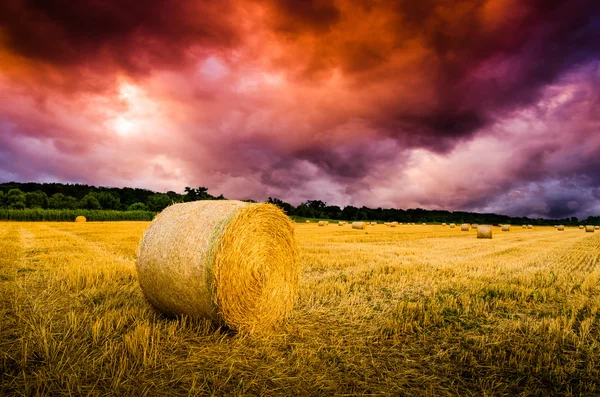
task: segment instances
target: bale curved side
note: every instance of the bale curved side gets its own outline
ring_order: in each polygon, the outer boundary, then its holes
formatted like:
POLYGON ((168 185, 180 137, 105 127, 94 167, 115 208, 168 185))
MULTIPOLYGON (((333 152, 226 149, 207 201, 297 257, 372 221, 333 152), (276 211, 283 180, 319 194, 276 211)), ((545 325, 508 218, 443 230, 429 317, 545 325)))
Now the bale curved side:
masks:
POLYGON ((558 231, 564 231, 564 227, 565 229, 564 225, 558 225, 557 228, 558 231))
POLYGON ((461 231, 469 231, 470 227, 469 224, 462 224, 461 227, 461 231))
POLYGON ((81 215, 76 217, 75 222, 87 222, 87 220, 85 216, 84 216, 81 215))
POLYGON ((477 232, 477 238, 480 239, 492 239, 492 226, 490 225, 478 225, 477 232))
POLYGON ((297 251, 292 222, 279 208, 270 204, 252 204, 239 201, 198 201, 189 203, 172 205, 159 214, 145 233, 138 250, 137 270, 141 288, 149 302, 160 311, 169 315, 185 315, 207 317, 220 324, 225 324, 232 329, 254 331, 270 328, 288 315, 292 308, 298 284, 297 251))
POLYGON ((451 228, 455 228, 456 224, 454 223, 452 223, 448 226, 451 228))
POLYGON ((586 227, 586 232, 589 232, 594 233, 594 226, 588 225, 586 227))
POLYGON ((502 225, 501 231, 502 230, 504 232, 510 231, 510 225, 506 224, 502 225))

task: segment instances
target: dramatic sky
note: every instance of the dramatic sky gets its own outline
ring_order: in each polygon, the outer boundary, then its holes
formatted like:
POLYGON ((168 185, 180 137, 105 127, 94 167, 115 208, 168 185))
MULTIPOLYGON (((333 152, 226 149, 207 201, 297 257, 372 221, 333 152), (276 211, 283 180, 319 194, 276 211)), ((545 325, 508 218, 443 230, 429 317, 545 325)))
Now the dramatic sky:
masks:
POLYGON ((239 199, 276 197, 297 204, 310 198, 338 205, 490 211, 514 215, 553 217, 600 215, 600 0, 259 0, 249 1, 205 0, 89 0, 1 0, 0 5, 0 181, 72 182, 181 191, 186 186, 207 186, 211 193, 239 199))

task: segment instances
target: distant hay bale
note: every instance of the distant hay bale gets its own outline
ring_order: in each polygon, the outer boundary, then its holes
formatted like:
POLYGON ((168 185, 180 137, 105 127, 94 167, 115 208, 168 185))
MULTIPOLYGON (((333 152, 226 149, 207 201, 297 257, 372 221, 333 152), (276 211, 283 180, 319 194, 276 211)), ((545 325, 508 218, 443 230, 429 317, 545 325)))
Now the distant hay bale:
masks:
POLYGON ((558 225, 554 225, 554 228, 558 228, 558 225))
POLYGON ((600 226, 595 226, 595 230, 600 230, 600 226))
POLYGON ((469 231, 470 229, 470 228, 469 224, 465 224, 467 223, 461 225, 461 231, 469 231))
POLYGON ((425 226, 428 224, 424 223, 421 225, 425 226))
POLYGON ((85 216, 80 215, 75 218, 75 222, 87 222, 87 220, 85 216))
POLYGON ((529 224, 528 226, 527 224, 527 229, 533 229, 533 225, 529 224))
POLYGON ((480 239, 492 239, 492 226, 490 225, 478 225, 477 232, 477 238, 480 239))
POLYGON ((325 221, 319 221, 318 224, 318 226, 326 226, 328 223, 325 221))
POLYGON ((370 225, 373 226, 377 225, 377 222, 371 222, 370 225))
POLYGON ((587 225, 585 229, 586 232, 590 232, 593 233, 594 231, 594 226, 588 225, 587 225))
POLYGON ((473 229, 477 229, 478 225, 479 224, 471 224, 471 228, 473 229))
POLYGON ((584 229, 584 226, 583 225, 579 225, 579 229, 584 229))
POLYGON ((398 222, 394 221, 395 222, 392 222, 388 225, 391 227, 396 227, 398 226, 398 222))
POLYGON ((454 223, 452 223, 448 226, 451 228, 455 228, 456 226, 456 224, 454 223))
POLYGON ((558 225, 557 228, 558 231, 564 231, 565 228, 564 225, 558 225))
POLYGON ((346 223, 347 222, 341 221, 339 223, 338 221, 338 226, 344 226, 346 223))
POLYGON ((510 226, 512 225, 505 224, 503 225, 502 226, 502 230, 503 232, 507 232, 510 231, 510 226))
POLYGON ((522 225, 522 228, 525 229, 527 228, 527 225, 522 225))
POLYGON ((442 226, 446 226, 446 223, 442 223, 442 226))
POLYGON ((366 229, 367 224, 365 223, 367 222, 353 222, 352 224, 352 228, 355 229, 366 229))
POLYGON ((310 220, 306 220, 305 223, 310 223, 310 220))
POLYGON ((282 210, 271 204, 254 204, 238 201, 213 201, 203 200, 169 206, 157 216, 144 234, 138 249, 137 269, 140 286, 149 303, 163 313, 174 316, 183 315, 208 318, 221 325, 225 324, 232 329, 253 332, 267 330, 280 322, 291 312, 298 288, 299 270, 297 263, 297 250, 292 223, 282 210))

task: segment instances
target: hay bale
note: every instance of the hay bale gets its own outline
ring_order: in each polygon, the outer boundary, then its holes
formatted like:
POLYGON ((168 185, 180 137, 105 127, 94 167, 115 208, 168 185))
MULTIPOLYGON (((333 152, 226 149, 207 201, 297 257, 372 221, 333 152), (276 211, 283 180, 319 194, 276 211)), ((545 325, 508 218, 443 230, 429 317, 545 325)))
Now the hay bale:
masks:
POLYGON ((492 239, 492 226, 490 225, 478 225, 477 232, 477 238, 480 239, 492 239))
POLYGON ((469 231, 470 229, 470 228, 469 224, 465 224, 467 223, 461 225, 461 231, 469 231))
POLYGON ((477 229, 478 225, 479 224, 471 224, 471 228, 473 229, 477 229))
POLYGON ((85 216, 80 215, 75 218, 75 222, 87 222, 87 220, 85 216))
POLYGON ((398 226, 398 222, 392 222, 388 225, 391 227, 396 227, 398 226))
POLYGON ((366 229, 367 224, 365 223, 367 222, 353 222, 352 224, 352 228, 355 229, 366 229))
POLYGON ((558 225, 557 228, 558 231, 564 231, 564 227, 565 229, 564 225, 558 225))
POLYGON ((371 222, 370 225, 373 226, 377 225, 377 222, 371 222))
POLYGON ((310 220, 306 220, 305 223, 310 223, 310 220))
POLYGON ((424 226, 426 226, 426 223, 421 224, 424 226))
POLYGON ((579 225, 579 229, 584 229, 584 226, 583 225, 579 225))
POLYGON ((512 225, 504 224, 506 225, 502 225, 502 230, 503 232, 507 232, 510 231, 510 226, 512 225))
POLYGON ((446 226, 446 223, 442 223, 442 226, 446 226))
POLYGON ((527 224, 527 229, 533 229, 533 225, 529 224, 528 226, 527 224))
POLYGON ((558 228, 558 225, 554 225, 554 228, 558 228))
POLYGON ((452 223, 448 226, 451 228, 455 228, 456 224, 454 223, 452 223))
POLYGON ((595 230, 600 230, 600 226, 595 226, 595 230))
POLYGON ((594 233, 594 226, 588 225, 587 225, 585 229, 586 232, 589 232, 594 233))
POLYGON ((338 222, 338 226, 344 226, 346 222, 340 221, 342 222, 338 222))
POLYGON ((522 228, 525 229, 527 228, 527 225, 522 225, 522 228))
POLYGON ((328 223, 325 221, 319 221, 318 224, 318 226, 326 226, 328 223))
POLYGON ((251 332, 269 329, 285 318, 291 311, 296 297, 299 275, 293 225, 281 209, 271 204, 254 204, 231 200, 215 201, 204 200, 169 206, 157 216, 144 234, 138 249, 137 269, 140 286, 148 301, 160 311, 168 315, 188 315, 208 318, 219 324, 225 324, 233 329, 251 332))

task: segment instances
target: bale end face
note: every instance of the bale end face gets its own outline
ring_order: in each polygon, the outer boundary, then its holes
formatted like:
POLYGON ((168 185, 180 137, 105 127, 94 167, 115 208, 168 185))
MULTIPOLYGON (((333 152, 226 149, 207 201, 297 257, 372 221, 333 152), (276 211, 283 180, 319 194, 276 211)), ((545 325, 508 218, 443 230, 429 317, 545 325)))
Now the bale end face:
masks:
POLYGON ((87 222, 87 220, 85 216, 81 216, 81 215, 76 217, 75 222, 87 222))
POLYGON ((492 239, 492 229, 491 225, 478 225, 477 232, 477 238, 480 239, 492 239))
POLYGON ((138 249, 137 269, 140 286, 148 301, 157 309, 167 315, 205 317, 236 330, 254 332, 270 329, 289 315, 295 301, 299 275, 293 225, 283 211, 271 204, 252 204, 239 201, 199 201, 172 205, 157 216, 145 233, 138 249))
POLYGON ((326 226, 327 224, 327 222, 323 221, 319 221, 318 224, 318 226, 326 226))

